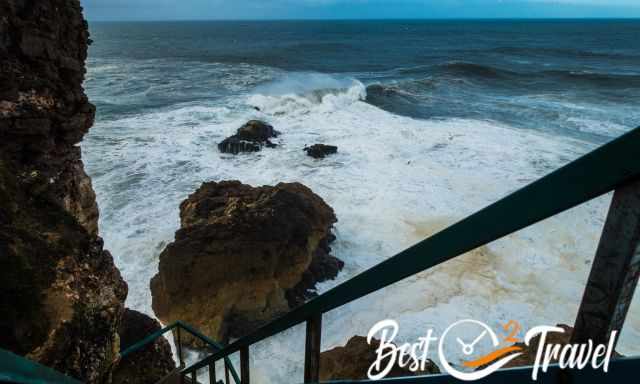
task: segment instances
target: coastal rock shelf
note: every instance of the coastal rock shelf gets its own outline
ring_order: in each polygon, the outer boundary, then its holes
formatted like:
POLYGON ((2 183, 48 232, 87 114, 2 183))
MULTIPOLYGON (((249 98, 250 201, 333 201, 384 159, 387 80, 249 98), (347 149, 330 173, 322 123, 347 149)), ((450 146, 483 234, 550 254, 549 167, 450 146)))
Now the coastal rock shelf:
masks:
POLYGON ((181 228, 176 232, 175 241, 167 246, 160 256, 159 272, 151 281, 154 311, 165 324, 179 319, 193 325, 212 338, 222 341, 244 335, 301 303, 313 294, 313 288, 317 282, 334 278, 343 265, 341 261, 329 255, 329 244, 334 238, 331 232, 332 225, 337 221, 333 209, 307 187, 298 183, 281 183, 275 186, 252 187, 236 181, 206 182, 180 206, 181 228))

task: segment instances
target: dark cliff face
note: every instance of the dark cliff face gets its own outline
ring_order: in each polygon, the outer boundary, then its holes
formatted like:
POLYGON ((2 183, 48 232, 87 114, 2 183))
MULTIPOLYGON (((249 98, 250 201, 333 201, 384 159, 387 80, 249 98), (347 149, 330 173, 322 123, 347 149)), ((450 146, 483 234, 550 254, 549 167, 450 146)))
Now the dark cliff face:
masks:
POLYGON ((80 156, 80 149, 76 146, 93 123, 95 108, 88 101, 82 87, 85 72, 84 63, 87 55, 88 31, 78 0, 3 0, 0 4, 0 117, 0 151, 4 160, 14 164, 19 176, 29 177, 35 188, 45 198, 60 206, 74 216, 92 234, 97 234, 98 210, 90 180, 84 171, 80 156))
POLYGON ((87 382, 109 381, 112 362, 119 348, 118 330, 127 288, 109 253, 103 249, 97 226, 98 210, 90 180, 84 171, 78 143, 93 123, 95 109, 88 101, 82 87, 88 42, 88 32, 78 0, 1 0, 0 5, 0 311, 0 347, 20 354, 87 382))

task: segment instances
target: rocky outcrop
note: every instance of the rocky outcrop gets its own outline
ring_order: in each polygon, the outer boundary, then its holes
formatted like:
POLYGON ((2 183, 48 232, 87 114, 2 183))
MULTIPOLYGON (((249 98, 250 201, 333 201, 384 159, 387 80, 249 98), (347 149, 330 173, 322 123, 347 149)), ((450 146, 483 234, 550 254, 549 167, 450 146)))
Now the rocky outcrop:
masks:
POLYGON ((95 109, 88 101, 82 88, 89 33, 78 0, 4 0, 0 4, 0 142, 0 285, 0 347, 37 361, 86 382, 106 382, 111 374, 113 361, 119 349, 118 327, 127 291, 127 287, 97 234, 98 210, 90 180, 84 171, 78 143, 93 123, 95 109))
POLYGON ((5 158, 18 166, 20 173, 30 177, 34 188, 44 197, 62 207, 78 220, 91 234, 97 234, 98 210, 90 180, 84 171, 80 156, 80 149, 75 146, 93 124, 94 108, 88 101, 82 87, 85 70, 84 63, 87 53, 88 32, 78 0, 15 1, 10 0, 0 3, 0 55, 3 59, 0 65, 0 150, 5 158))
POLYGON ((102 239, 88 233, 78 220, 61 207, 30 190, 30 179, 21 177, 14 164, 0 160, 0 286, 0 347, 14 352, 87 382, 101 382, 110 375, 112 362, 119 351, 117 329, 127 291, 127 287, 114 264, 111 255, 102 249, 102 239))
POLYGON ((307 154, 307 155, 316 159, 322 159, 331 154, 337 153, 339 147, 330 145, 320 144, 315 144, 309 147, 305 147, 304 150, 307 154))
POLYGON ((195 326, 212 338, 223 341, 230 337, 239 337, 299 304, 309 295, 309 289, 318 281, 335 277, 342 263, 329 255, 329 243, 333 238, 329 231, 336 220, 334 212, 321 198, 299 183, 281 183, 275 186, 252 187, 235 181, 205 183, 180 206, 181 227, 176 233, 174 242, 167 246, 160 256, 159 272, 151 281, 154 311, 165 324, 179 319, 195 326))
MULTIPOLYGON (((377 355, 376 350, 380 344, 379 340, 373 339, 371 344, 367 343, 366 337, 360 336, 353 336, 344 347, 337 347, 321 353, 320 358, 320 381, 341 380, 361 380, 368 379, 367 373, 370 367, 377 359, 377 355)), ((428 359, 425 369, 414 372, 405 367, 401 367, 396 363, 386 378, 409 376, 423 375, 440 373, 439 367, 428 359)), ((384 360, 380 366, 385 366, 384 360)))
MULTIPOLYGON (((127 356, 120 361, 113 375, 113 384, 153 384, 158 382, 176 368, 169 343, 163 336, 153 342, 127 356)), ((125 309, 119 329, 120 345, 123 350, 138 342, 145 337, 161 329, 160 324, 155 320, 137 311, 125 309)))
POLYGON ((268 139, 270 139, 278 136, 279 133, 270 125, 264 122, 256 120, 251 120, 237 130, 236 134, 227 138, 218 144, 218 147, 221 152, 226 153, 237 154, 243 152, 256 152, 261 150, 263 146, 272 147, 277 146, 268 139))

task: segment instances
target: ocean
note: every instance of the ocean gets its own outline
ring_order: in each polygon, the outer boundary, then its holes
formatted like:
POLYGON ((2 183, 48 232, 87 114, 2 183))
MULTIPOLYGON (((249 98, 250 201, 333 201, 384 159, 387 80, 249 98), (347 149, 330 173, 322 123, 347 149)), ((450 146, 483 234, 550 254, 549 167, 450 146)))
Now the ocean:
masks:
MULTIPOLYGON (((203 182, 236 179, 255 186, 296 180, 310 187, 335 209, 338 220, 333 254, 346 263, 337 279, 318 286, 321 293, 640 124, 640 20, 542 20, 420 21, 251 21, 90 23, 92 37, 85 88, 97 111, 96 123, 81 145, 86 169, 92 178, 101 212, 100 232, 130 288, 126 305, 152 315, 149 279, 157 272, 158 256, 179 227, 178 204, 203 182), (282 133, 275 148, 238 156, 220 154, 216 145, 249 119, 264 119, 282 133), (338 145, 339 153, 320 161, 305 156, 303 146, 317 143, 338 145)), ((526 328, 542 324, 573 323, 610 199, 608 195, 549 219, 426 272, 414 276, 325 315, 322 349, 343 345, 353 334, 365 335, 376 321, 391 317, 401 323, 399 341, 413 341, 431 327, 440 332, 457 319, 475 318, 495 327, 514 318, 526 328)), ((252 353, 252 379, 258 383, 277 383, 291 377, 303 377, 304 328, 300 326, 259 344, 252 353)), ((624 354, 640 354, 640 300, 636 296, 617 350, 624 354)))

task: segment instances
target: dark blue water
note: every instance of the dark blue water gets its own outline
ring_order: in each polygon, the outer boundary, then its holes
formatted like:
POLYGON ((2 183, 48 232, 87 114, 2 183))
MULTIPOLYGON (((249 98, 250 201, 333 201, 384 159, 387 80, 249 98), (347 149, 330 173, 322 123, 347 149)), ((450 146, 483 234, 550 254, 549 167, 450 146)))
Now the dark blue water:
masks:
POLYGON ((367 86, 367 102, 394 113, 424 119, 460 118, 491 119, 514 126, 545 130, 567 135, 578 135, 597 142, 604 141, 630 127, 640 125, 640 21, 565 21, 357 21, 217 22, 96 23, 91 25, 93 40, 90 65, 99 66, 107 62, 119 63, 127 73, 105 73, 109 78, 91 77, 87 86, 104 119, 147 108, 157 108, 195 100, 214 100, 235 93, 251 92, 254 88, 273 79, 241 73, 245 80, 230 88, 223 80, 233 77, 233 65, 272 68, 287 72, 316 72, 358 79, 367 86), (211 66, 220 64, 231 66, 223 70, 211 66))

